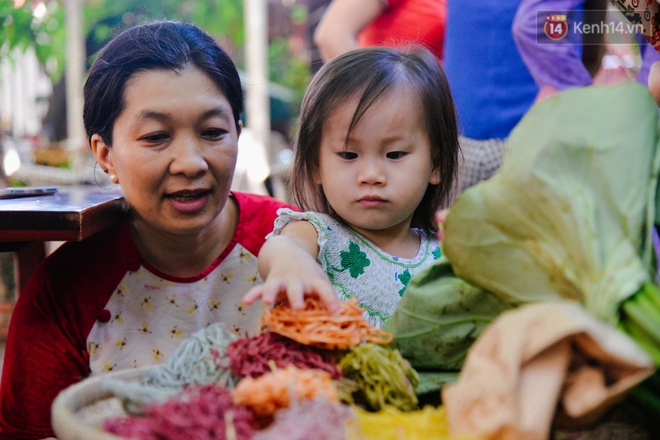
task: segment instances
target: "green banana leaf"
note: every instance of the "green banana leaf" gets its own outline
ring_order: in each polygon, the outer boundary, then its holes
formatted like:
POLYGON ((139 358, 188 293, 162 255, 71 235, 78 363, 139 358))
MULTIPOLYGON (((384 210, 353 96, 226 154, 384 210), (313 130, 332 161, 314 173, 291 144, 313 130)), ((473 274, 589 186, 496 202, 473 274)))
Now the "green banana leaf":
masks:
POLYGON ((494 318, 511 306, 496 296, 455 276, 447 259, 442 257, 436 262, 417 273, 411 280, 394 314, 382 326, 383 330, 391 332, 394 336, 390 346, 399 350, 403 357, 422 373, 424 369, 448 371, 456 371, 460 370, 468 350, 474 341, 494 318))
POLYGON ((516 127, 509 138, 502 168, 495 176, 466 190, 451 208, 446 221, 443 249, 457 277, 493 293, 509 304, 569 299, 581 301, 591 314, 611 324, 618 323, 618 306, 646 281, 654 279, 656 272, 652 255, 651 235, 655 212, 655 197, 660 165, 658 151, 658 108, 647 89, 638 83, 625 83, 615 86, 591 86, 564 91, 534 106, 516 127))

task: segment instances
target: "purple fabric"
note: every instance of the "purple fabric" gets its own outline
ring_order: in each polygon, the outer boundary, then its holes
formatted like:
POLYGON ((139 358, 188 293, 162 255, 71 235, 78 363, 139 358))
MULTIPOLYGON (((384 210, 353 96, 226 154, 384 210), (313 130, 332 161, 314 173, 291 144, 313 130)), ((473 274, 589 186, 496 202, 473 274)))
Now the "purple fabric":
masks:
POLYGON ((537 11, 572 11, 581 7, 585 0, 521 0, 512 27, 512 34, 520 55, 539 88, 549 84, 560 90, 592 84, 592 78, 582 62, 581 56, 574 45, 569 43, 559 44, 537 44, 537 34, 543 35, 543 29, 537 22, 537 11))

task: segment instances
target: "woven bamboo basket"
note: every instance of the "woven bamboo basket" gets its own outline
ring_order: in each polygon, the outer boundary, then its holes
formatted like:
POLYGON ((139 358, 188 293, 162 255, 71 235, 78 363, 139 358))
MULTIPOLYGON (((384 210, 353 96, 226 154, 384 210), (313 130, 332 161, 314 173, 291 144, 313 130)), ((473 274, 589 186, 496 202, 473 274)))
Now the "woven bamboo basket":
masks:
POLYGON ((91 377, 69 387, 61 392, 54 401, 51 411, 53 428, 58 440, 121 440, 121 438, 108 433, 102 430, 102 423, 107 418, 125 414, 120 401, 102 387, 102 380, 108 378, 129 381, 138 381, 153 366, 148 368, 124 370, 112 373, 91 377))

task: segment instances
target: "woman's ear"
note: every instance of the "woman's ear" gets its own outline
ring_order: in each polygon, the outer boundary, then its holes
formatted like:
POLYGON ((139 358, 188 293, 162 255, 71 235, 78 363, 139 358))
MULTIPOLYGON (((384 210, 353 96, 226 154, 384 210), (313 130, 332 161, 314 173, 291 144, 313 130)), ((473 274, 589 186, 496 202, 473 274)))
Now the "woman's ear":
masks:
POLYGON ((440 169, 441 168, 437 167, 432 170, 431 176, 429 182, 432 185, 438 185, 441 181, 440 169))
POLYGON ((90 143, 91 149, 95 157, 98 164, 103 171, 109 174, 116 174, 113 161, 112 160, 110 147, 107 145, 99 134, 93 134, 90 139, 90 143))

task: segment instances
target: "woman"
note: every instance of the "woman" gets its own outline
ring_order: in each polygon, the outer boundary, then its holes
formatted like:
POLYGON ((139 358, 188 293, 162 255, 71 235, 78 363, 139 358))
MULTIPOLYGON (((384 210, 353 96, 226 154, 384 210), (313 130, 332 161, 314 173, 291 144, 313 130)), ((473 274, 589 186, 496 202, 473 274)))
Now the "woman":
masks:
POLYGON ((164 363, 185 337, 213 322, 223 321, 237 332, 256 333, 262 309, 258 306, 242 307, 241 296, 259 280, 255 259, 282 203, 273 198, 230 192, 241 128, 242 91, 238 73, 230 58, 209 35, 189 23, 157 22, 128 29, 112 40, 101 52, 91 69, 85 86, 84 120, 91 147, 98 163, 114 183, 120 184, 130 208, 125 222, 118 227, 98 234, 80 242, 66 243, 46 260, 30 279, 18 301, 10 325, 0 392, 0 433, 3 438, 41 438, 53 435, 50 422, 50 407, 58 392, 91 374, 164 363))

